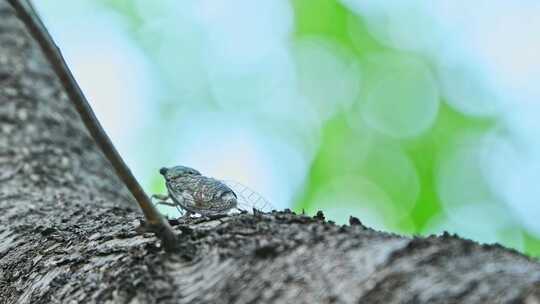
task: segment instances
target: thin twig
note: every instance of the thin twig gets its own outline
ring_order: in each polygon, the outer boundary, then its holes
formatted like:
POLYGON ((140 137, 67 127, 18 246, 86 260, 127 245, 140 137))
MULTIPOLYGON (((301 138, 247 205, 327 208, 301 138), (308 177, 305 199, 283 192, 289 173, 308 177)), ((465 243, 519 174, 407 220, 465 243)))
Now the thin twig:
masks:
POLYGON ((31 35, 37 42, 59 79, 69 98, 73 103, 76 109, 89 132, 113 167, 116 173, 127 187, 138 203, 144 214, 149 226, 161 240, 166 251, 175 251, 177 247, 177 239, 170 225, 157 210, 119 154, 99 122, 68 67, 59 49, 56 45, 33 7, 29 1, 20 0, 7 0, 24 24, 31 35))

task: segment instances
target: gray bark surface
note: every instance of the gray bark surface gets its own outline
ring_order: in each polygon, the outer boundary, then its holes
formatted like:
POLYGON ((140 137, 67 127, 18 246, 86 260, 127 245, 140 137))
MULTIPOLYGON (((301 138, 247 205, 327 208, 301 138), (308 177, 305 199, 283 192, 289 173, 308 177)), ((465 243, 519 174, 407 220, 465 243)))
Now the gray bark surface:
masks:
POLYGON ((325 221, 322 213, 314 217, 295 214, 289 211, 234 215, 215 220, 172 221, 183 248, 178 254, 165 253, 154 236, 139 229, 142 218, 134 203, 85 129, 46 60, 8 6, 0 0, 0 303, 540 303, 540 262, 498 245, 483 245, 451 235, 409 238, 372 230, 353 218, 351 225, 341 226, 325 221))

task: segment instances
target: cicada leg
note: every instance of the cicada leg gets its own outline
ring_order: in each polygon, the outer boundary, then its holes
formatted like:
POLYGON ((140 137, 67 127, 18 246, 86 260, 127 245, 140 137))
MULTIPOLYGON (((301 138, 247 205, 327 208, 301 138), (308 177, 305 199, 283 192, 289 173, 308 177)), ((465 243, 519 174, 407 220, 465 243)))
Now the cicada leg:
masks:
POLYGON ((150 199, 158 199, 158 201, 153 205, 163 205, 173 207, 175 207, 181 216, 189 216, 190 212, 189 211, 185 213, 184 212, 184 211, 177 203, 173 202, 169 202, 170 196, 161 194, 153 194, 150 199))
POLYGON ((161 201, 166 201, 170 198, 169 195, 161 194, 153 194, 151 197, 151 199, 157 199, 161 201))

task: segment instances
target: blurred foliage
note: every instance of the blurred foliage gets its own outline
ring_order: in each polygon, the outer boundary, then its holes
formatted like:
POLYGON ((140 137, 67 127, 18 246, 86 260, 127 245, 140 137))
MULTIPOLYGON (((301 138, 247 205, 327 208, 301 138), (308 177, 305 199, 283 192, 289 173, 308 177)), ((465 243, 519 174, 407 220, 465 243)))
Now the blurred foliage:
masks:
MULTIPOLYGON (((407 218, 397 222, 393 228, 401 232, 414 233, 425 233, 426 223, 435 216, 443 212, 434 179, 436 167, 440 157, 457 136, 466 131, 487 131, 494 126, 495 122, 489 119, 470 118, 443 105, 439 110, 436 122, 432 128, 420 136, 409 140, 399 140, 388 138, 381 134, 374 134, 379 140, 368 149, 376 151, 359 163, 354 163, 354 158, 343 156, 343 151, 353 150, 368 139, 359 137, 348 126, 344 117, 339 115, 325 124, 320 149, 312 165, 305 190, 298 200, 296 210, 305 210, 310 213, 316 212, 319 208, 324 210, 324 206, 313 205, 313 194, 324 185, 329 176, 338 176, 346 171, 353 171, 358 176, 368 177, 386 192, 392 194, 392 204, 400 204, 404 198, 403 194, 408 193, 407 184, 402 184, 403 189, 392 187, 396 179, 392 166, 380 151, 388 150, 388 145, 396 145, 402 148, 413 163, 420 180, 420 192, 407 218)), ((377 52, 395 53, 399 57, 398 51, 382 46, 370 34, 363 22, 336 1, 328 0, 293 0, 296 14, 296 37, 314 35, 323 36, 336 42, 354 52, 361 62, 367 55, 377 52), (356 37, 363 37, 353 43, 350 38, 349 23, 355 23, 356 37)), ((540 255, 539 240, 525 232, 525 252, 534 255, 540 255)))

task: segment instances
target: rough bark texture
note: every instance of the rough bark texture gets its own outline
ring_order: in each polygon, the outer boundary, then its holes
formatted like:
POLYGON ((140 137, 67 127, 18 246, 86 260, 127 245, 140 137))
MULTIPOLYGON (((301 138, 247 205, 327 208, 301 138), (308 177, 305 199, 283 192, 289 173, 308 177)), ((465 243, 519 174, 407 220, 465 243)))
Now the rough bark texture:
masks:
POLYGON ((270 214, 242 214, 211 221, 195 220, 174 223, 184 249, 178 254, 164 254, 155 236, 136 232, 141 218, 124 187, 115 176, 85 129, 43 56, 6 4, 0 1, 0 303, 266 303, 540 303, 540 263, 499 245, 482 245, 450 235, 413 239, 371 230, 359 224, 339 226, 324 221, 322 214, 314 218, 286 212, 274 212, 270 214))

